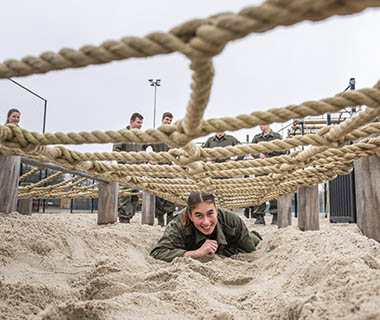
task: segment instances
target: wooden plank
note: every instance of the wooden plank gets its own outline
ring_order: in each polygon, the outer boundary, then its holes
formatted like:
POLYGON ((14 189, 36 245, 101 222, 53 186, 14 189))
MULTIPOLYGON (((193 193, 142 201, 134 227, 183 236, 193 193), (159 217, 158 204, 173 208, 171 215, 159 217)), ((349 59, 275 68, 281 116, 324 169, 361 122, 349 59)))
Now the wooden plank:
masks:
POLYGON ((6 213, 10 213, 17 210, 18 184, 19 180, 20 168, 20 156, 11 156, 0 154, 0 212, 6 213))
POLYGON ((143 192, 142 212, 142 218, 141 223, 144 224, 152 225, 154 224, 155 212, 155 203, 156 199, 155 196, 146 192, 143 192))
POLYGON ((298 228, 302 231, 315 230, 319 230, 319 212, 318 189, 318 185, 313 186, 306 186, 298 187, 298 228))
POLYGON ((17 210, 20 214, 27 215, 32 215, 32 199, 19 199, 18 202, 18 206, 17 210))
POLYGON ((119 184, 114 182, 99 182, 98 188, 99 188, 98 212, 97 221, 98 225, 103 224, 115 223, 117 220, 118 196, 119 184))
POLYGON ((292 223, 291 202, 292 204, 292 195, 290 194, 291 195, 286 195, 279 198, 278 199, 278 218, 277 222, 278 228, 284 228, 291 225, 292 223))
POLYGON ((375 156, 371 156, 371 157, 359 159, 354 161, 355 167, 355 184, 357 219, 358 226, 363 233, 365 235, 380 242, 380 190, 379 186, 380 180, 380 159, 375 156))

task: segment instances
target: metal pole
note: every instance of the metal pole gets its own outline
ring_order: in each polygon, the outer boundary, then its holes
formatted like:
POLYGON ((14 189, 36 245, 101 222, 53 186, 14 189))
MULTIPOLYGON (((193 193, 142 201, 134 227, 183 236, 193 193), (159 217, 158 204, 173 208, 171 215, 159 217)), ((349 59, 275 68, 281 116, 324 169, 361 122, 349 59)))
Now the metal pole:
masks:
MULTIPOLYGON (((43 199, 42 204, 43 202, 43 213, 45 213, 46 209, 46 199, 43 199)), ((48 171, 49 170, 45 169, 45 176, 44 178, 46 179, 48 175, 48 171)), ((44 184, 45 188, 47 185, 45 182, 44 184)))
MULTIPOLYGON (((70 205, 70 213, 73 213, 74 200, 75 199, 71 198, 70 205)), ((71 176, 74 177, 74 175, 71 176)))
MULTIPOLYGON (((355 90, 355 87, 356 83, 355 78, 350 78, 349 84, 350 86, 350 90, 355 90)), ((352 111, 352 116, 355 112, 356 114, 356 107, 354 107, 350 110, 352 111)))
POLYGON ((155 83, 154 88, 154 111, 153 124, 153 128, 155 128, 156 112, 156 92, 157 86, 155 83))
POLYGON ((158 86, 162 85, 160 83, 161 79, 149 79, 148 81, 150 82, 150 86, 153 86, 154 88, 154 107, 153 124, 153 128, 155 128, 156 114, 156 104, 157 86, 158 86))
MULTIPOLYGON (((40 208, 41 204, 41 199, 38 199, 38 208, 37 212, 39 213, 40 208)), ((40 180, 42 180, 42 170, 40 170, 40 180)), ((21 160, 22 162, 22 157, 21 160)))
POLYGON ((331 125, 331 115, 329 112, 327 115, 327 124, 328 126, 331 125))
POLYGON ((39 95, 33 91, 24 86, 18 82, 10 78, 8 78, 8 80, 25 90, 42 100, 44 101, 44 109, 43 122, 43 126, 42 133, 45 133, 46 125, 47 104, 47 100, 39 95))
MULTIPOLYGON (((43 167, 48 168, 55 171, 60 171, 65 173, 69 173, 75 175, 80 176, 91 179, 95 179, 95 180, 104 182, 108 182, 109 181, 99 178, 95 178, 87 174, 80 172, 74 171, 70 171, 62 167, 57 166, 49 163, 42 163, 35 160, 29 159, 30 158, 21 157, 21 162, 24 163, 29 164, 36 167, 43 167)), ((40 170, 40 180, 42 180, 42 173, 40 170)))
MULTIPOLYGON (((94 198, 91 198, 91 213, 93 213, 94 203, 94 198)), ((92 184, 96 183, 94 182, 96 181, 92 180, 92 184)))
POLYGON ((45 133, 46 126, 46 122, 47 106, 47 100, 44 100, 44 107, 43 122, 43 131, 41 132, 45 133))
MULTIPOLYGON (((351 218, 353 219, 352 222, 355 223, 357 222, 357 218, 356 201, 356 195, 355 188, 356 190, 355 183, 355 169, 354 167, 351 173, 350 172, 351 180, 351 185, 353 192, 351 193, 352 195, 352 200, 350 204, 352 208, 353 217, 351 218)), ((355 87, 356 83, 355 78, 350 78, 350 90, 355 90, 355 87)), ((352 113, 352 117, 356 112, 356 107, 355 107, 351 109, 352 113)), ((351 145, 354 143, 351 141, 348 143, 351 145)))

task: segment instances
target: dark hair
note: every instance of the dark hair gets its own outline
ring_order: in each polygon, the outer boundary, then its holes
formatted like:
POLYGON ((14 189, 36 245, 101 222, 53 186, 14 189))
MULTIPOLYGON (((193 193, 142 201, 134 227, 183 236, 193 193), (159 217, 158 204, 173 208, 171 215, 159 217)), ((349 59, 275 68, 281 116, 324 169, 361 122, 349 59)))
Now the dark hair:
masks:
POLYGON ((173 119, 173 114, 169 112, 164 112, 162 116, 162 120, 166 118, 167 117, 171 119, 173 119))
POLYGON ((21 113, 18 109, 14 108, 13 108, 9 110, 7 114, 6 124, 8 123, 8 119, 12 114, 16 112, 20 114, 21 116, 21 113))
POLYGON ((141 115, 142 114, 136 112, 137 113, 133 113, 130 119, 130 121, 135 121, 137 117, 138 118, 142 120, 145 118, 141 115))
POLYGON ((199 203, 208 202, 206 203, 211 203, 215 205, 215 199, 213 195, 211 194, 207 194, 200 192, 191 192, 188 198, 187 205, 187 206, 184 211, 181 222, 184 227, 185 225, 185 227, 190 225, 190 220, 189 215, 191 214, 191 210, 193 210, 199 203))

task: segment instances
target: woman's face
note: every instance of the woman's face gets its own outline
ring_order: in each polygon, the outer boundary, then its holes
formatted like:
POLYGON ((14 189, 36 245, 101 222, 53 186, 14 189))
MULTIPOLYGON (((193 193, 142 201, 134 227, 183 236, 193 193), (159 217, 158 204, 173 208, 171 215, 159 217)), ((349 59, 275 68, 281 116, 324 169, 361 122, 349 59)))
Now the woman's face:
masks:
POLYGON ((206 235, 211 235, 216 227, 218 211, 213 203, 203 202, 198 204, 195 208, 191 210, 191 214, 188 216, 193 223, 196 228, 201 232, 206 235))
POLYGON ((20 120, 20 113, 16 112, 14 112, 8 117, 7 122, 8 123, 18 125, 18 124, 20 120))

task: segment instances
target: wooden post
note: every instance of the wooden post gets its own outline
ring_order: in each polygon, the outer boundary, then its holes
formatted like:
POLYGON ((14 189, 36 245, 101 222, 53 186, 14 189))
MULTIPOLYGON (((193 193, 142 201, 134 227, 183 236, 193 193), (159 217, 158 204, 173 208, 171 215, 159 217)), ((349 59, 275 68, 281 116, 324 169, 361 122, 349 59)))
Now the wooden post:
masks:
POLYGON ((99 182, 98 211, 98 216, 97 214, 98 219, 97 224, 104 224, 115 223, 117 220, 118 196, 119 184, 114 182, 99 182))
POLYGON ((357 222, 358 226, 363 233, 365 235, 380 242, 380 213, 379 209, 380 205, 380 190, 379 186, 380 180, 380 158, 372 155, 371 157, 359 159, 354 161, 355 167, 355 183, 357 218, 357 222))
MULTIPOLYGON (((20 214, 27 215, 32 215, 33 201, 33 199, 19 199, 17 205, 17 210, 20 214)), ((21 187, 25 187, 28 186, 32 184, 31 182, 23 182, 23 181, 19 183, 20 188, 21 187)), ((20 167, 22 167, 22 162, 21 165, 20 167)))
POLYGON ((298 187, 298 203, 299 207, 298 216, 298 228, 302 231, 315 230, 319 230, 319 210, 318 189, 318 185, 313 186, 306 186, 298 187))
POLYGON ((18 207, 17 211, 21 214, 26 215, 32 215, 32 199, 19 199, 18 202, 18 207))
POLYGON ((141 223, 144 224, 152 225, 154 224, 155 212, 155 204, 156 200, 155 195, 150 194, 146 192, 143 192, 142 212, 142 218, 141 223))
POLYGON ((292 223, 291 202, 292 204, 292 194, 289 194, 278 198, 278 218, 277 225, 278 223, 278 228, 284 228, 291 225, 292 223))
POLYGON ((20 156, 9 156, 4 154, 0 154, 0 212, 6 213, 10 213, 17 210, 17 206, 18 186, 20 170, 20 156))

